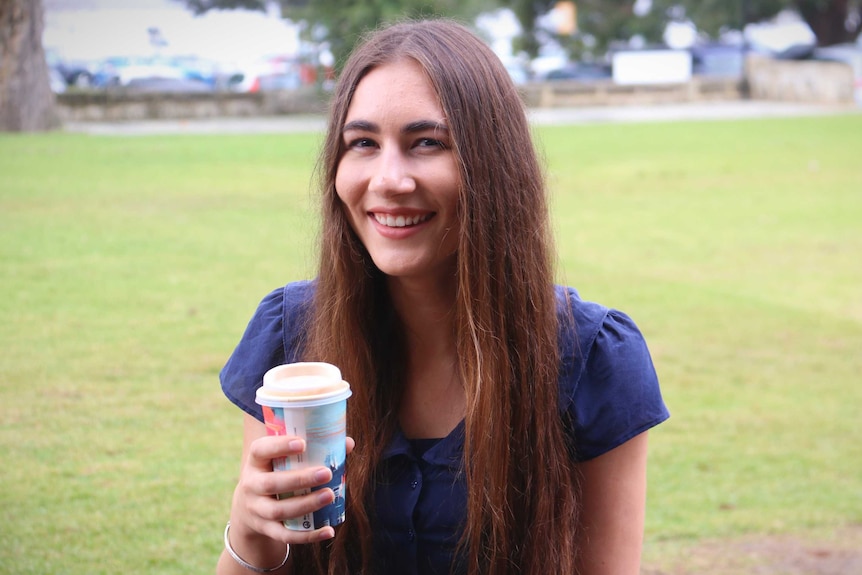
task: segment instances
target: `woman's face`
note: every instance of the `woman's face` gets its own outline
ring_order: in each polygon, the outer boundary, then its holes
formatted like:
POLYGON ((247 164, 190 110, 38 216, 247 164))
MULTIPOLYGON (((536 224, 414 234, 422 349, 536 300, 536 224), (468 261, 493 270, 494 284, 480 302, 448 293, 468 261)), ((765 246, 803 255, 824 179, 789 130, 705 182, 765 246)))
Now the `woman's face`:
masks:
POLYGON ((387 275, 400 278, 433 279, 452 275, 458 242, 457 207, 460 181, 457 163, 445 117, 437 96, 420 66, 414 60, 401 60, 372 69, 358 84, 348 110, 342 133, 345 152, 337 168, 335 186, 352 227, 378 268, 387 275))

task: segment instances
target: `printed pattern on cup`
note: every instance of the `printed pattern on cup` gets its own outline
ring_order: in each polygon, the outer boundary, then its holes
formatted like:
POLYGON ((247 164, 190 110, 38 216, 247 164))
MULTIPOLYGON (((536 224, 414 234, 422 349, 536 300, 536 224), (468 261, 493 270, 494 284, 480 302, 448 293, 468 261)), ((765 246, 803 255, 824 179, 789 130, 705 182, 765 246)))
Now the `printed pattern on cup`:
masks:
MULTIPOLYGON (((305 453, 278 459, 273 461, 274 470, 281 471, 306 468, 311 462, 320 462, 332 471, 332 480, 326 484, 314 487, 311 491, 315 491, 329 487, 335 495, 334 502, 313 513, 285 521, 285 525, 292 530, 308 531, 327 526, 337 526, 345 520, 345 502, 346 490, 345 475, 346 447, 344 439, 346 426, 345 407, 346 399, 335 403, 302 409, 262 406, 266 428, 269 435, 287 435, 301 437, 306 440, 307 449, 305 453)), ((282 494, 278 498, 290 497, 309 493, 308 489, 295 492, 282 494)))

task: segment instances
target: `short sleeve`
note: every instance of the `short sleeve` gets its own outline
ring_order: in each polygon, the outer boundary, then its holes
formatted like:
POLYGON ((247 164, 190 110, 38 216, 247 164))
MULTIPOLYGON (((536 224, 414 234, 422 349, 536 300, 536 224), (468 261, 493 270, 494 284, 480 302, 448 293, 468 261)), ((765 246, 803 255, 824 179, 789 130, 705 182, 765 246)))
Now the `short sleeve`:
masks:
POLYGON ((262 411, 255 401, 256 390, 262 385, 263 375, 271 368, 281 364, 299 361, 303 347, 305 321, 313 296, 315 283, 312 279, 290 283, 269 293, 260 303, 248 324, 240 341, 220 373, 221 387, 227 398, 247 413, 262 421, 262 411))
POLYGON ((569 370, 568 379, 561 382, 561 390, 571 424, 576 458, 586 460, 600 456, 667 419, 670 415, 662 397, 656 372, 645 339, 631 318, 623 312, 579 301, 576 305, 591 306, 589 313, 575 313, 576 319, 592 318, 594 322, 580 321, 576 323, 577 342, 572 342, 577 351, 568 359, 577 363, 577 368, 569 370))
POLYGON ((262 411, 254 400, 256 389, 261 386, 264 373, 272 367, 285 362, 285 355, 283 341, 284 317, 284 290, 280 288, 268 294, 260 303, 249 322, 241 339, 220 373, 221 387, 227 398, 247 413, 262 421, 262 411))

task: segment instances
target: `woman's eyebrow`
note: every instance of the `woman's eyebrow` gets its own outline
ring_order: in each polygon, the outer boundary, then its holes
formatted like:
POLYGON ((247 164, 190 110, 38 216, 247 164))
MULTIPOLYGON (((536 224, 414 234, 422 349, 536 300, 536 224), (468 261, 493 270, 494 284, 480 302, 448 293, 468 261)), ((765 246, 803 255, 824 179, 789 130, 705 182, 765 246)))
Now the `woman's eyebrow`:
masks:
POLYGON ((448 132, 448 126, 444 123, 440 121, 424 120, 418 120, 407 124, 402 128, 401 132, 405 134, 424 131, 433 131, 448 132))
POLYGON ((372 122, 367 121, 363 120, 355 120, 345 124, 342 129, 342 133, 353 130, 360 131, 370 132, 375 133, 379 133, 380 129, 378 125, 372 122))

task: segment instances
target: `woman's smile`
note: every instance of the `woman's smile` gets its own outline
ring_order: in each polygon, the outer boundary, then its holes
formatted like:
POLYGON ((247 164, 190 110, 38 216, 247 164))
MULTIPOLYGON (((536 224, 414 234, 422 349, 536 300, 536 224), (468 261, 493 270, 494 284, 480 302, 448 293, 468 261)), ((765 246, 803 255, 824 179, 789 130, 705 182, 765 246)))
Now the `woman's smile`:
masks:
POLYGON ((375 212, 371 214, 380 225, 387 227, 395 227, 397 228, 412 227, 429 220, 433 215, 433 213, 420 214, 415 216, 411 215, 375 212))

